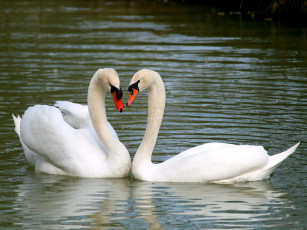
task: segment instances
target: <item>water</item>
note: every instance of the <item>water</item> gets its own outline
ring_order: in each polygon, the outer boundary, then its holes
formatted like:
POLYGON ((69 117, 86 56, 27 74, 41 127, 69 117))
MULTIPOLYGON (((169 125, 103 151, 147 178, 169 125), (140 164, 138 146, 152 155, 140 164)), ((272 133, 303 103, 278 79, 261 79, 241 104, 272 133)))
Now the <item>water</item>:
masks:
MULTIPOLYGON (((238 16, 218 16, 213 9, 172 2, 166 3, 151 1, 49 1, 0 1, 0 69, 0 120, 1 124, 0 155, 0 227, 12 229, 38 229, 44 226, 49 229, 83 228, 132 229, 138 228, 157 229, 203 229, 251 228, 305 229, 307 224, 307 168, 306 142, 307 102, 307 29, 267 22, 245 21, 238 16), (142 68, 150 68, 159 72, 163 78, 167 92, 166 111, 152 160, 159 163, 184 150, 200 144, 214 141, 241 144, 264 145, 271 155, 284 150, 301 140, 301 145, 293 155, 277 168, 269 180, 260 182, 226 185, 187 183, 155 183, 135 181, 131 178, 114 180, 108 179, 83 179, 48 175, 36 173, 25 161, 18 138, 13 129, 11 114, 22 114, 27 107, 36 104, 52 104, 57 100, 66 100, 86 104, 87 88, 91 77, 96 70, 105 67, 114 67, 120 75, 122 88, 126 90, 133 73, 142 68)), ((109 95, 107 101, 108 118, 133 157, 144 133, 147 111, 147 94, 142 92, 131 108, 126 108, 123 114, 116 112, 109 95)), ((124 92, 124 102, 128 97, 128 90, 124 92)))

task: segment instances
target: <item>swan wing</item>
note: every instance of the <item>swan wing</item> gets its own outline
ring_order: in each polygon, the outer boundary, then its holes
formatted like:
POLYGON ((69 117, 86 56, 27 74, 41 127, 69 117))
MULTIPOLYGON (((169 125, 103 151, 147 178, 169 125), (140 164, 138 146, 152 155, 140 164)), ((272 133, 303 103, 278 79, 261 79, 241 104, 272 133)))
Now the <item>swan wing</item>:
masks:
POLYGON ((85 176, 94 176, 95 173, 100 173, 100 170, 103 170, 103 165, 106 160, 106 154, 104 154, 99 145, 87 138, 78 131, 65 122, 59 109, 51 106, 43 105, 35 105, 35 106, 28 108, 22 118, 20 128, 21 139, 29 149, 44 157, 49 163, 56 167, 61 169, 70 175, 85 176))
MULTIPOLYGON (((96 140, 99 140, 97 135, 93 127, 90 117, 87 105, 82 105, 80 104, 67 101, 57 101, 55 105, 58 109, 62 112, 63 118, 69 125, 76 129, 89 128, 92 134, 96 140)), ((118 136, 116 132, 110 123, 108 121, 108 125, 110 129, 113 136, 118 140, 118 136)))
POLYGON ((266 150, 261 146, 240 145, 236 145, 220 143, 210 143, 198 146, 188 150, 162 163, 161 164, 162 170, 160 170, 168 180, 181 181, 217 181, 238 176, 256 170, 265 166, 268 161, 268 156, 266 150))
POLYGON ((87 105, 83 105, 66 101, 57 101, 54 106, 56 107, 62 112, 63 118, 69 125, 77 129, 82 128, 84 128, 88 126, 88 122, 90 119, 87 105))

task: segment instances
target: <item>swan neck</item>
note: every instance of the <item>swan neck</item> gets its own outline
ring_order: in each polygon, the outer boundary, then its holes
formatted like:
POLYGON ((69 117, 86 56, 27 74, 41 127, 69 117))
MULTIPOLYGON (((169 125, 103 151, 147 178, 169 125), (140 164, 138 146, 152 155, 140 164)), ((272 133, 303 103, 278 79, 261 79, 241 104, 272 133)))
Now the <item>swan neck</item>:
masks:
POLYGON ((105 105, 105 97, 106 91, 105 86, 104 88, 101 82, 100 83, 101 80, 94 75, 90 83, 88 93, 88 107, 93 126, 100 140, 106 149, 108 153, 112 150, 112 146, 118 142, 120 142, 115 138, 114 138, 108 126, 105 105))
POLYGON ((163 117, 165 105, 165 91, 164 84, 160 76, 158 74, 149 88, 148 101, 148 116, 146 130, 141 144, 137 151, 135 158, 135 161, 144 160, 151 163, 151 158, 156 142, 163 117))

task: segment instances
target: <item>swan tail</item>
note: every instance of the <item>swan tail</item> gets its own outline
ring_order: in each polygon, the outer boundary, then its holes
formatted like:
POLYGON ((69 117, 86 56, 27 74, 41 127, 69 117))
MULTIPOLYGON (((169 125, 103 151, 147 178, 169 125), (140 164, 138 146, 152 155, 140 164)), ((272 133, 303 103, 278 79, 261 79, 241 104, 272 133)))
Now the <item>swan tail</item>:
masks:
POLYGON ((12 117, 15 125, 14 131, 15 129, 15 131, 18 135, 20 138, 20 128, 21 118, 18 114, 17 117, 13 114, 12 113, 12 117))
POLYGON ((31 166, 35 166, 35 164, 39 156, 38 154, 30 150, 24 143, 21 137, 20 127, 21 125, 21 120, 22 120, 20 116, 19 115, 15 116, 13 113, 12 116, 14 121, 15 127, 14 129, 17 134, 18 134, 20 141, 21 144, 27 161, 31 166))
POLYGON ((268 162, 266 166, 260 170, 254 173, 259 175, 254 178, 257 178, 257 180, 268 179, 275 169, 289 156, 295 151, 298 146, 299 146, 300 142, 299 142, 287 150, 283 152, 276 154, 272 156, 269 156, 269 158, 268 162))
POLYGON ((294 153, 297 147, 299 146, 300 142, 298 142, 298 143, 291 147, 287 150, 278 154, 276 154, 272 156, 269 157, 269 159, 268 163, 265 168, 268 169, 272 169, 272 171, 289 156, 293 153, 294 153))
POLYGON ((258 172, 258 175, 259 179, 268 179, 275 169, 289 156, 295 151, 298 146, 299 146, 300 142, 298 142, 298 143, 291 147, 287 150, 283 152, 276 154, 272 156, 269 156, 269 159, 267 165, 262 169, 258 172))
POLYGON ((261 180, 268 179, 273 172, 278 166, 280 164, 289 156, 295 151, 298 146, 299 146, 300 142, 299 142, 287 150, 278 154, 272 155, 274 156, 269 156, 268 162, 265 167, 262 168, 233 178, 219 181, 216 182, 220 183, 227 183, 240 182, 253 181, 257 181, 261 180))

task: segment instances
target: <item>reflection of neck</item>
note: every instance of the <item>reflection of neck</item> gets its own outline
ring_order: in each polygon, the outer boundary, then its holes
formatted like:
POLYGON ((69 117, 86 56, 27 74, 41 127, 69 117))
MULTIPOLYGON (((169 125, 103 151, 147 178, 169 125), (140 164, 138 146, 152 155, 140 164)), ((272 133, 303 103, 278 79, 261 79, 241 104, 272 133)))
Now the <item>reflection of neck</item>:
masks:
POLYGON ((160 127, 162 122, 165 105, 165 90, 163 82, 159 74, 152 72, 154 79, 153 84, 149 87, 148 102, 148 117, 146 129, 142 142, 137 151, 134 160, 136 162, 145 160, 147 162, 151 161, 152 154, 158 135, 160 127))
MULTIPOLYGON (((113 152, 115 155, 118 151, 112 151, 113 148, 118 145, 119 141, 113 136, 108 126, 105 107, 105 99, 106 89, 102 85, 95 74, 90 83, 88 93, 88 106, 91 119, 96 132, 100 140, 107 151, 107 153, 113 152)), ((107 155, 110 157, 113 155, 109 154, 107 155)))

